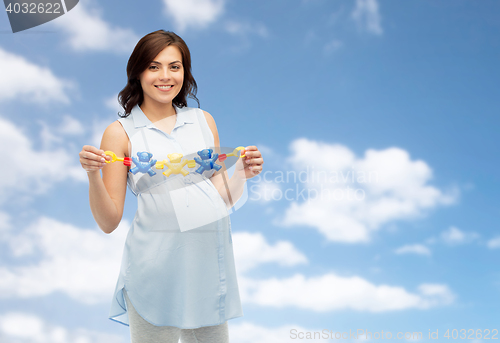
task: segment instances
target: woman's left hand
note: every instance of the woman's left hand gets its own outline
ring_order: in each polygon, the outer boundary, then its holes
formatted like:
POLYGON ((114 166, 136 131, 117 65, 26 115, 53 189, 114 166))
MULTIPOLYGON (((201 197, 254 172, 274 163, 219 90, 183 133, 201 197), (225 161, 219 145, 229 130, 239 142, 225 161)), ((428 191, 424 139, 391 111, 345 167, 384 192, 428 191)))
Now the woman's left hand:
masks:
POLYGON ((241 158, 243 163, 237 163, 235 171, 240 178, 244 179, 248 179, 252 178, 258 174, 263 170, 262 166, 264 162, 261 153, 256 146, 246 146, 245 149, 245 157, 241 158))

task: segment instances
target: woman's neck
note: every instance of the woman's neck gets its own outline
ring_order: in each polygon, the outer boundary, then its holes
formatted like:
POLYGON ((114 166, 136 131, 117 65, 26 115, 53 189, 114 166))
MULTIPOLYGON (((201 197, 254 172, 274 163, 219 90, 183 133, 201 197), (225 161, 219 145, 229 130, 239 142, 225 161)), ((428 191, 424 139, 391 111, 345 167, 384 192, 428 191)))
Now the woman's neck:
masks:
POLYGON ((176 114, 175 108, 173 107, 172 102, 166 104, 162 104, 158 103, 154 104, 144 102, 139 106, 143 112, 148 118, 152 123, 159 121, 168 117, 175 116, 176 114))

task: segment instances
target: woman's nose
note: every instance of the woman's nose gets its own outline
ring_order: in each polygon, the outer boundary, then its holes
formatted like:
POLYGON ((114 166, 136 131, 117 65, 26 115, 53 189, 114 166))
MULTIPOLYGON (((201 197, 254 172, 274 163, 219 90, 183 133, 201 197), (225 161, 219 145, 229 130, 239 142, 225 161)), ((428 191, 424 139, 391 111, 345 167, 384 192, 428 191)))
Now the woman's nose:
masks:
POLYGON ((161 73, 160 75, 160 79, 164 80, 165 79, 169 79, 169 77, 170 77, 168 68, 164 68, 160 73, 161 73))

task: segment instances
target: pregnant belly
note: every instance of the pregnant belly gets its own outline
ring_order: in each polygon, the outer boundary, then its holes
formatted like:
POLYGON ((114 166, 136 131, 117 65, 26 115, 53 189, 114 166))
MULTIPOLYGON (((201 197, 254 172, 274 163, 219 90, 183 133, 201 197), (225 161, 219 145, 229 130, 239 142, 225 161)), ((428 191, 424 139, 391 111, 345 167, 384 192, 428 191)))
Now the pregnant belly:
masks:
POLYGON ((138 209, 135 220, 137 225, 143 230, 149 232, 161 231, 163 232, 180 233, 196 229, 205 230, 216 230, 218 221, 229 215, 224 202, 215 188, 209 183, 210 181, 200 176, 188 176, 184 178, 177 178, 169 183, 164 183, 139 194, 138 197, 138 209))

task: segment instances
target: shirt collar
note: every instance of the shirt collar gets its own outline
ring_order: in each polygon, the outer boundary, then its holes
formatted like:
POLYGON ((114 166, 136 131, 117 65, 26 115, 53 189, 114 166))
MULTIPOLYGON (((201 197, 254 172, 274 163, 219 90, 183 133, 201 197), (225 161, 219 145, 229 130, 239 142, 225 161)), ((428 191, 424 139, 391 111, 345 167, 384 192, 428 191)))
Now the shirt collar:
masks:
MULTIPOLYGON (((130 115, 131 115, 134 122, 135 128, 138 128, 146 126, 149 127, 153 127, 154 125, 147 117, 143 112, 139 105, 137 103, 132 110, 130 115)), ((188 107, 180 108, 174 105, 175 110, 177 115, 175 127, 174 128, 181 126, 185 124, 191 124, 194 122, 186 112, 187 108, 188 107)))

